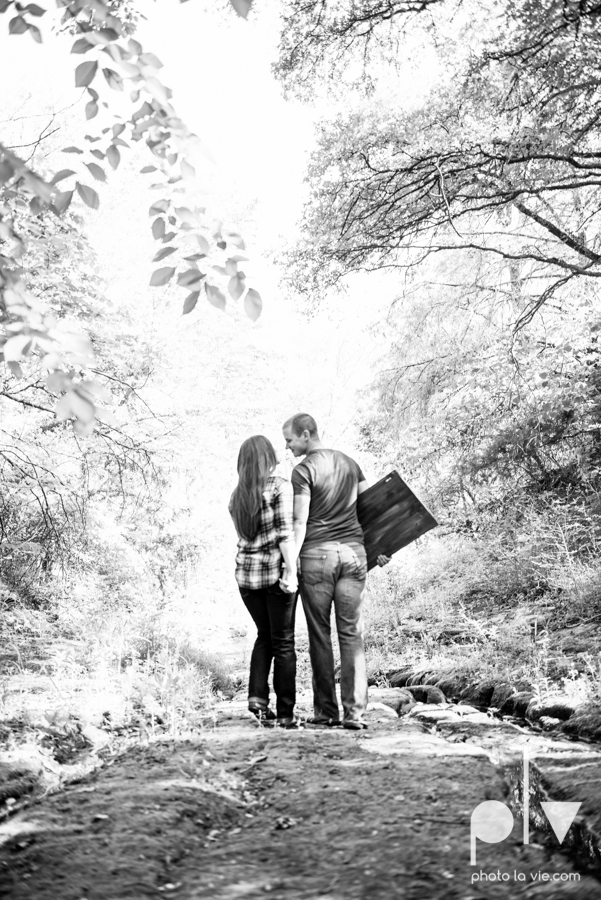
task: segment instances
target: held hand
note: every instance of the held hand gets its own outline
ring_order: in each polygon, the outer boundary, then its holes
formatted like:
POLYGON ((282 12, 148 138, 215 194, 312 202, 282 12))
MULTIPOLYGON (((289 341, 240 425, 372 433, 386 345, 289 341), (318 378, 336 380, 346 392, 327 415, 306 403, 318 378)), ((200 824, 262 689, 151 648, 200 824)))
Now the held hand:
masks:
POLYGON ((282 591, 286 593, 295 593, 298 589, 298 582, 296 576, 288 573, 285 577, 280 578, 279 585, 282 591))
POLYGON ((287 593, 295 593, 298 589, 298 581, 296 572, 290 572, 285 564, 284 564, 282 575, 279 581, 279 585, 282 590, 287 593))
POLYGON ((380 554, 377 558, 376 563, 377 561, 378 566, 382 567, 386 565, 391 561, 391 557, 389 557, 383 554, 380 554))

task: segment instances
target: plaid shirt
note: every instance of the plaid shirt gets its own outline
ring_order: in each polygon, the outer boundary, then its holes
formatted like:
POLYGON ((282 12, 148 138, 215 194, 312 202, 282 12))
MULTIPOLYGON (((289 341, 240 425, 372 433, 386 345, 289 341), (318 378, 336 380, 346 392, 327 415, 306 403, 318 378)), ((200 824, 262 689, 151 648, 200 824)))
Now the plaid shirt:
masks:
POLYGON ((282 573, 282 556, 279 546, 281 542, 293 538, 293 492, 291 483, 281 477, 272 475, 267 479, 264 491, 258 532, 252 541, 239 537, 235 574, 236 580, 240 588, 256 590, 272 585, 277 582, 282 573))

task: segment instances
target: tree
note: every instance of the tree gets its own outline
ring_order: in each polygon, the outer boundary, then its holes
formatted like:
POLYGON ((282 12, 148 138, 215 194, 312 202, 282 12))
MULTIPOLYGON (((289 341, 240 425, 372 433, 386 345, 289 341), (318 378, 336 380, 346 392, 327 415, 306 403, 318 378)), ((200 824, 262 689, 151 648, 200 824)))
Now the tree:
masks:
MULTIPOLYGON (((64 11, 62 23, 76 38, 71 51, 83 59, 75 68, 75 85, 87 92, 86 120, 94 120, 102 103, 110 112, 110 91, 122 92, 130 82, 132 111, 128 119, 113 113, 114 124, 97 135, 86 135, 86 144, 63 149, 75 158, 74 169, 64 169, 51 176, 34 171, 8 147, 0 143, 0 344, 3 361, 16 367, 23 357, 35 357, 61 394, 60 415, 88 427, 101 407, 95 381, 82 374, 91 363, 91 345, 82 337, 73 356, 69 344, 73 340, 55 328, 51 317, 22 277, 21 260, 26 249, 26 235, 18 226, 24 208, 35 217, 64 216, 76 195, 86 206, 96 209, 101 199, 89 180, 101 183, 107 180, 107 169, 116 169, 131 142, 144 141, 155 162, 142 168, 142 173, 157 173, 161 195, 149 206, 153 236, 162 245, 154 257, 158 264, 174 254, 173 261, 154 270, 150 285, 163 286, 174 279, 188 294, 184 302, 184 314, 194 309, 202 290, 210 304, 224 308, 226 300, 215 273, 220 275, 235 302, 244 297, 244 308, 253 320, 261 314, 261 298, 257 290, 247 285, 245 273, 239 268, 244 242, 241 236, 207 220, 203 208, 189 208, 185 202, 185 184, 196 176, 187 155, 196 138, 177 115, 170 90, 159 80, 160 60, 129 35, 136 22, 130 4, 106 0, 58 0, 64 11)), ((35 3, 23 6, 13 0, 0 0, 0 12, 10 16, 9 34, 29 34, 39 43, 43 35, 37 23, 46 11, 35 3)), ((252 0, 230 0, 238 15, 247 17, 252 0)))
MULTIPOLYGON (((558 0, 503 2, 496 17, 473 3, 451 47, 445 46, 442 75, 418 108, 398 109, 398 97, 393 95, 394 108, 380 93, 373 58, 367 55, 369 100, 323 124, 309 175, 313 191, 305 215, 306 242, 294 255, 300 271, 310 267, 316 278, 332 282, 353 269, 418 266, 435 253, 474 249, 512 263, 519 277, 540 284, 519 315, 517 326, 525 325, 539 307, 571 281, 600 278, 601 248, 598 237, 601 202, 601 131, 596 106, 601 85, 599 17, 601 8, 595 3, 566 4, 558 0)), ((342 65, 396 28, 396 47, 407 32, 407 12, 424 10, 425 4, 364 3, 359 5, 336 4, 336 17, 325 15, 331 3, 296 4, 289 9, 278 70, 289 86, 295 74, 304 85, 328 51, 342 65), (302 56, 296 49, 300 24, 304 24, 311 49, 302 56)), ((443 17, 449 3, 431 4, 432 23, 420 32, 420 47, 447 38, 443 17)), ((377 61, 389 60, 381 46, 377 61)))

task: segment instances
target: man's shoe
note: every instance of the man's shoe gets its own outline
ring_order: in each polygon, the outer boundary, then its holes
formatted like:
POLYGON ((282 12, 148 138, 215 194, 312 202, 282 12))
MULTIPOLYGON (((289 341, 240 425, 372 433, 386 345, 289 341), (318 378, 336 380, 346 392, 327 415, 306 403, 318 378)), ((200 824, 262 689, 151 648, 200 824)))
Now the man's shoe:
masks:
POLYGON ((347 719, 342 722, 342 727, 351 730, 364 730, 368 728, 368 724, 363 721, 358 719, 347 719))
POLYGON ((341 720, 336 718, 309 717, 305 720, 306 724, 310 725, 330 727, 337 727, 342 724, 341 720))
POLYGON ((300 722, 296 717, 292 716, 290 717, 278 717, 275 723, 277 727, 288 729, 295 729, 299 728, 300 722))

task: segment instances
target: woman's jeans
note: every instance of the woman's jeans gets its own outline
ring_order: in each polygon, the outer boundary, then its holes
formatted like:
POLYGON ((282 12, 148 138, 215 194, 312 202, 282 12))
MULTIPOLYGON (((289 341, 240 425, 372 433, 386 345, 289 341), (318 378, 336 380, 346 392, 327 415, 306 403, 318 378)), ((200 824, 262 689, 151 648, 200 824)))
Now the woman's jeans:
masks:
POLYGON ((313 676, 314 716, 319 719, 339 719, 339 712, 335 686, 334 658, 332 649, 330 620, 332 603, 334 607, 340 650, 341 678, 341 698, 345 719, 359 719, 367 707, 367 682, 363 635, 364 629, 362 608, 367 572, 367 562, 364 545, 357 543, 326 542, 300 551, 300 590, 308 627, 309 647, 313 676))
POLYGON ((273 683, 276 696, 276 710, 278 718, 287 718, 292 716, 295 702, 296 657, 294 639, 295 614, 298 593, 289 594, 282 591, 277 582, 268 587, 255 590, 240 588, 241 596, 257 627, 258 633, 251 656, 249 687, 249 702, 254 702, 266 708, 269 698, 269 689, 268 680, 272 659, 274 663, 273 683))

